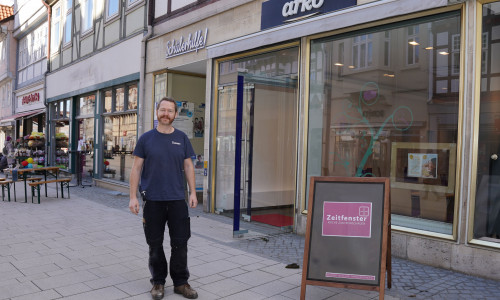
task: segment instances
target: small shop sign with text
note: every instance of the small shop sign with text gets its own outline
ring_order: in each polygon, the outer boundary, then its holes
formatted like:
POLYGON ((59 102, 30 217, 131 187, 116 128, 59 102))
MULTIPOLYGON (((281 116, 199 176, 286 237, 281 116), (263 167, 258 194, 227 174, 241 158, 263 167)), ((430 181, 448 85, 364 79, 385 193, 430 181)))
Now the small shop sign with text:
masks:
POLYGON ((372 203, 368 202, 323 202, 323 219, 322 236, 358 237, 365 238, 371 238, 371 225, 372 203))
POLYGON ((201 30, 197 30, 195 33, 190 33, 187 37, 181 36, 178 40, 174 39, 167 41, 166 46, 166 59, 180 55, 195 51, 198 52, 198 50, 205 48, 206 46, 208 32, 208 28, 205 28, 205 31, 201 30))
POLYGON ((357 0, 279 0, 271 0, 262 3, 261 24, 261 30, 281 25, 316 15, 338 10, 354 6, 357 4, 357 0))

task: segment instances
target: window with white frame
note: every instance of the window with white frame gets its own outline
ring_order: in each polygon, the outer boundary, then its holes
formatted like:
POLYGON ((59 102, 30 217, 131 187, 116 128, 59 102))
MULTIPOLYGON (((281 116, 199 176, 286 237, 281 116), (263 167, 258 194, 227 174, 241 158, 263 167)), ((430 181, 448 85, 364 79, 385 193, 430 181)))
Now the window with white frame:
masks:
POLYGON ((5 45, 4 41, 0 41, 0 59, 2 62, 5 61, 5 45))
POLYGON ((407 41, 406 45, 407 49, 407 65, 413 65, 419 63, 419 56, 420 58, 419 47, 420 43, 419 38, 419 28, 418 24, 413 26, 409 26, 407 29, 407 41))
POLYGON ((373 61, 373 49, 372 38, 373 38, 372 34, 365 34, 352 38, 353 43, 352 46, 352 65, 354 69, 360 69, 368 67, 372 65, 373 61))
POLYGON ((39 27, 33 31, 28 34, 23 38, 19 41, 18 52, 18 70, 21 70, 29 65, 34 63, 46 57, 46 48, 47 30, 47 26, 48 25, 44 24, 39 27))
POLYGON ((60 4, 53 8, 52 24, 51 37, 51 52, 55 52, 59 50, 60 36, 61 13, 61 8, 60 4))
POLYGON ((65 45, 71 42, 72 32, 72 7, 73 1, 71 0, 65 0, 65 13, 66 11, 64 24, 63 41, 63 45, 65 45))
POLYGON ((81 11, 82 13, 82 32, 84 33, 88 31, 93 28, 93 0, 83 0, 82 3, 83 3, 81 11))
POLYGON ((106 0, 106 18, 109 19, 117 15, 118 15, 120 1, 118 0, 106 0))

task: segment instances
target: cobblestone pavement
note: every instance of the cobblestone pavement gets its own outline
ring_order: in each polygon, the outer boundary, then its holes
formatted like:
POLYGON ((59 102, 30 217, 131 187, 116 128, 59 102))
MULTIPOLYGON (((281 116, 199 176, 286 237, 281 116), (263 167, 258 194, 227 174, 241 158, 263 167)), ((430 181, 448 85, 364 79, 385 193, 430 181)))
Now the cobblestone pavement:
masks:
MULTIPOLYGON (((410 261, 392 257, 392 289, 386 291, 387 296, 403 299, 500 299, 500 282, 467 275, 451 271, 428 266, 410 261)), ((254 222, 250 223, 242 221, 240 225, 241 229, 246 229, 254 233, 254 235, 222 243, 227 246, 287 264, 296 263, 301 266, 303 261, 304 245, 304 237, 291 233, 283 232, 271 226, 254 222)), ((78 187, 73 188, 71 192, 98 203, 114 208, 128 211, 128 195, 122 194, 93 186, 84 188, 78 187)), ((200 216, 229 225, 233 222, 232 218, 203 212, 201 206, 191 212, 191 217, 200 216)), ((194 231, 192 235, 198 235, 194 231)), ((358 292, 363 295, 362 291, 358 292)))

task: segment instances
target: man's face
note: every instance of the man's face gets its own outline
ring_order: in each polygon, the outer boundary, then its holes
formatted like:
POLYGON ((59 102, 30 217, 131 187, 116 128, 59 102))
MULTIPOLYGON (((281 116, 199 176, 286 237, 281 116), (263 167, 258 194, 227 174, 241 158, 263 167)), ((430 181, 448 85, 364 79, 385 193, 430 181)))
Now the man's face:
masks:
POLYGON ((162 124, 163 125, 171 125, 173 121, 174 121, 176 116, 175 107, 174 103, 167 101, 162 101, 159 106, 157 110, 157 116, 158 122, 162 124))

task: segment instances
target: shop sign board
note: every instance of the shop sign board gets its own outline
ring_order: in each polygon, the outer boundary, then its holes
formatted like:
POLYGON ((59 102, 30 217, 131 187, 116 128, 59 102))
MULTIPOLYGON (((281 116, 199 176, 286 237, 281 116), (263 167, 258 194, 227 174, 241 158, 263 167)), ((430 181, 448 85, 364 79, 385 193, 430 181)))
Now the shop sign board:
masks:
POLYGON ((44 104, 43 103, 43 91, 38 91, 30 92, 29 94, 19 95, 17 99, 18 108, 25 108, 29 109, 38 108, 38 107, 43 108, 44 104))
POLYGON ((389 289, 391 284, 390 271, 390 204, 389 200, 390 190, 390 178, 328 177, 311 177, 310 187, 301 290, 301 299, 305 299, 306 285, 317 285, 378 291, 382 300, 384 295, 386 269, 388 274, 387 280, 389 289))
POLYGON ((166 59, 180 55, 196 51, 197 53, 199 49, 205 48, 207 42, 208 28, 205 28, 205 30, 198 30, 193 33, 190 33, 185 39, 182 35, 177 41, 175 38, 166 42, 166 59))
POLYGON ((261 24, 261 30, 285 24, 294 21, 320 14, 338 10, 357 5, 357 0, 276 0, 271 0, 262 3, 261 24))

